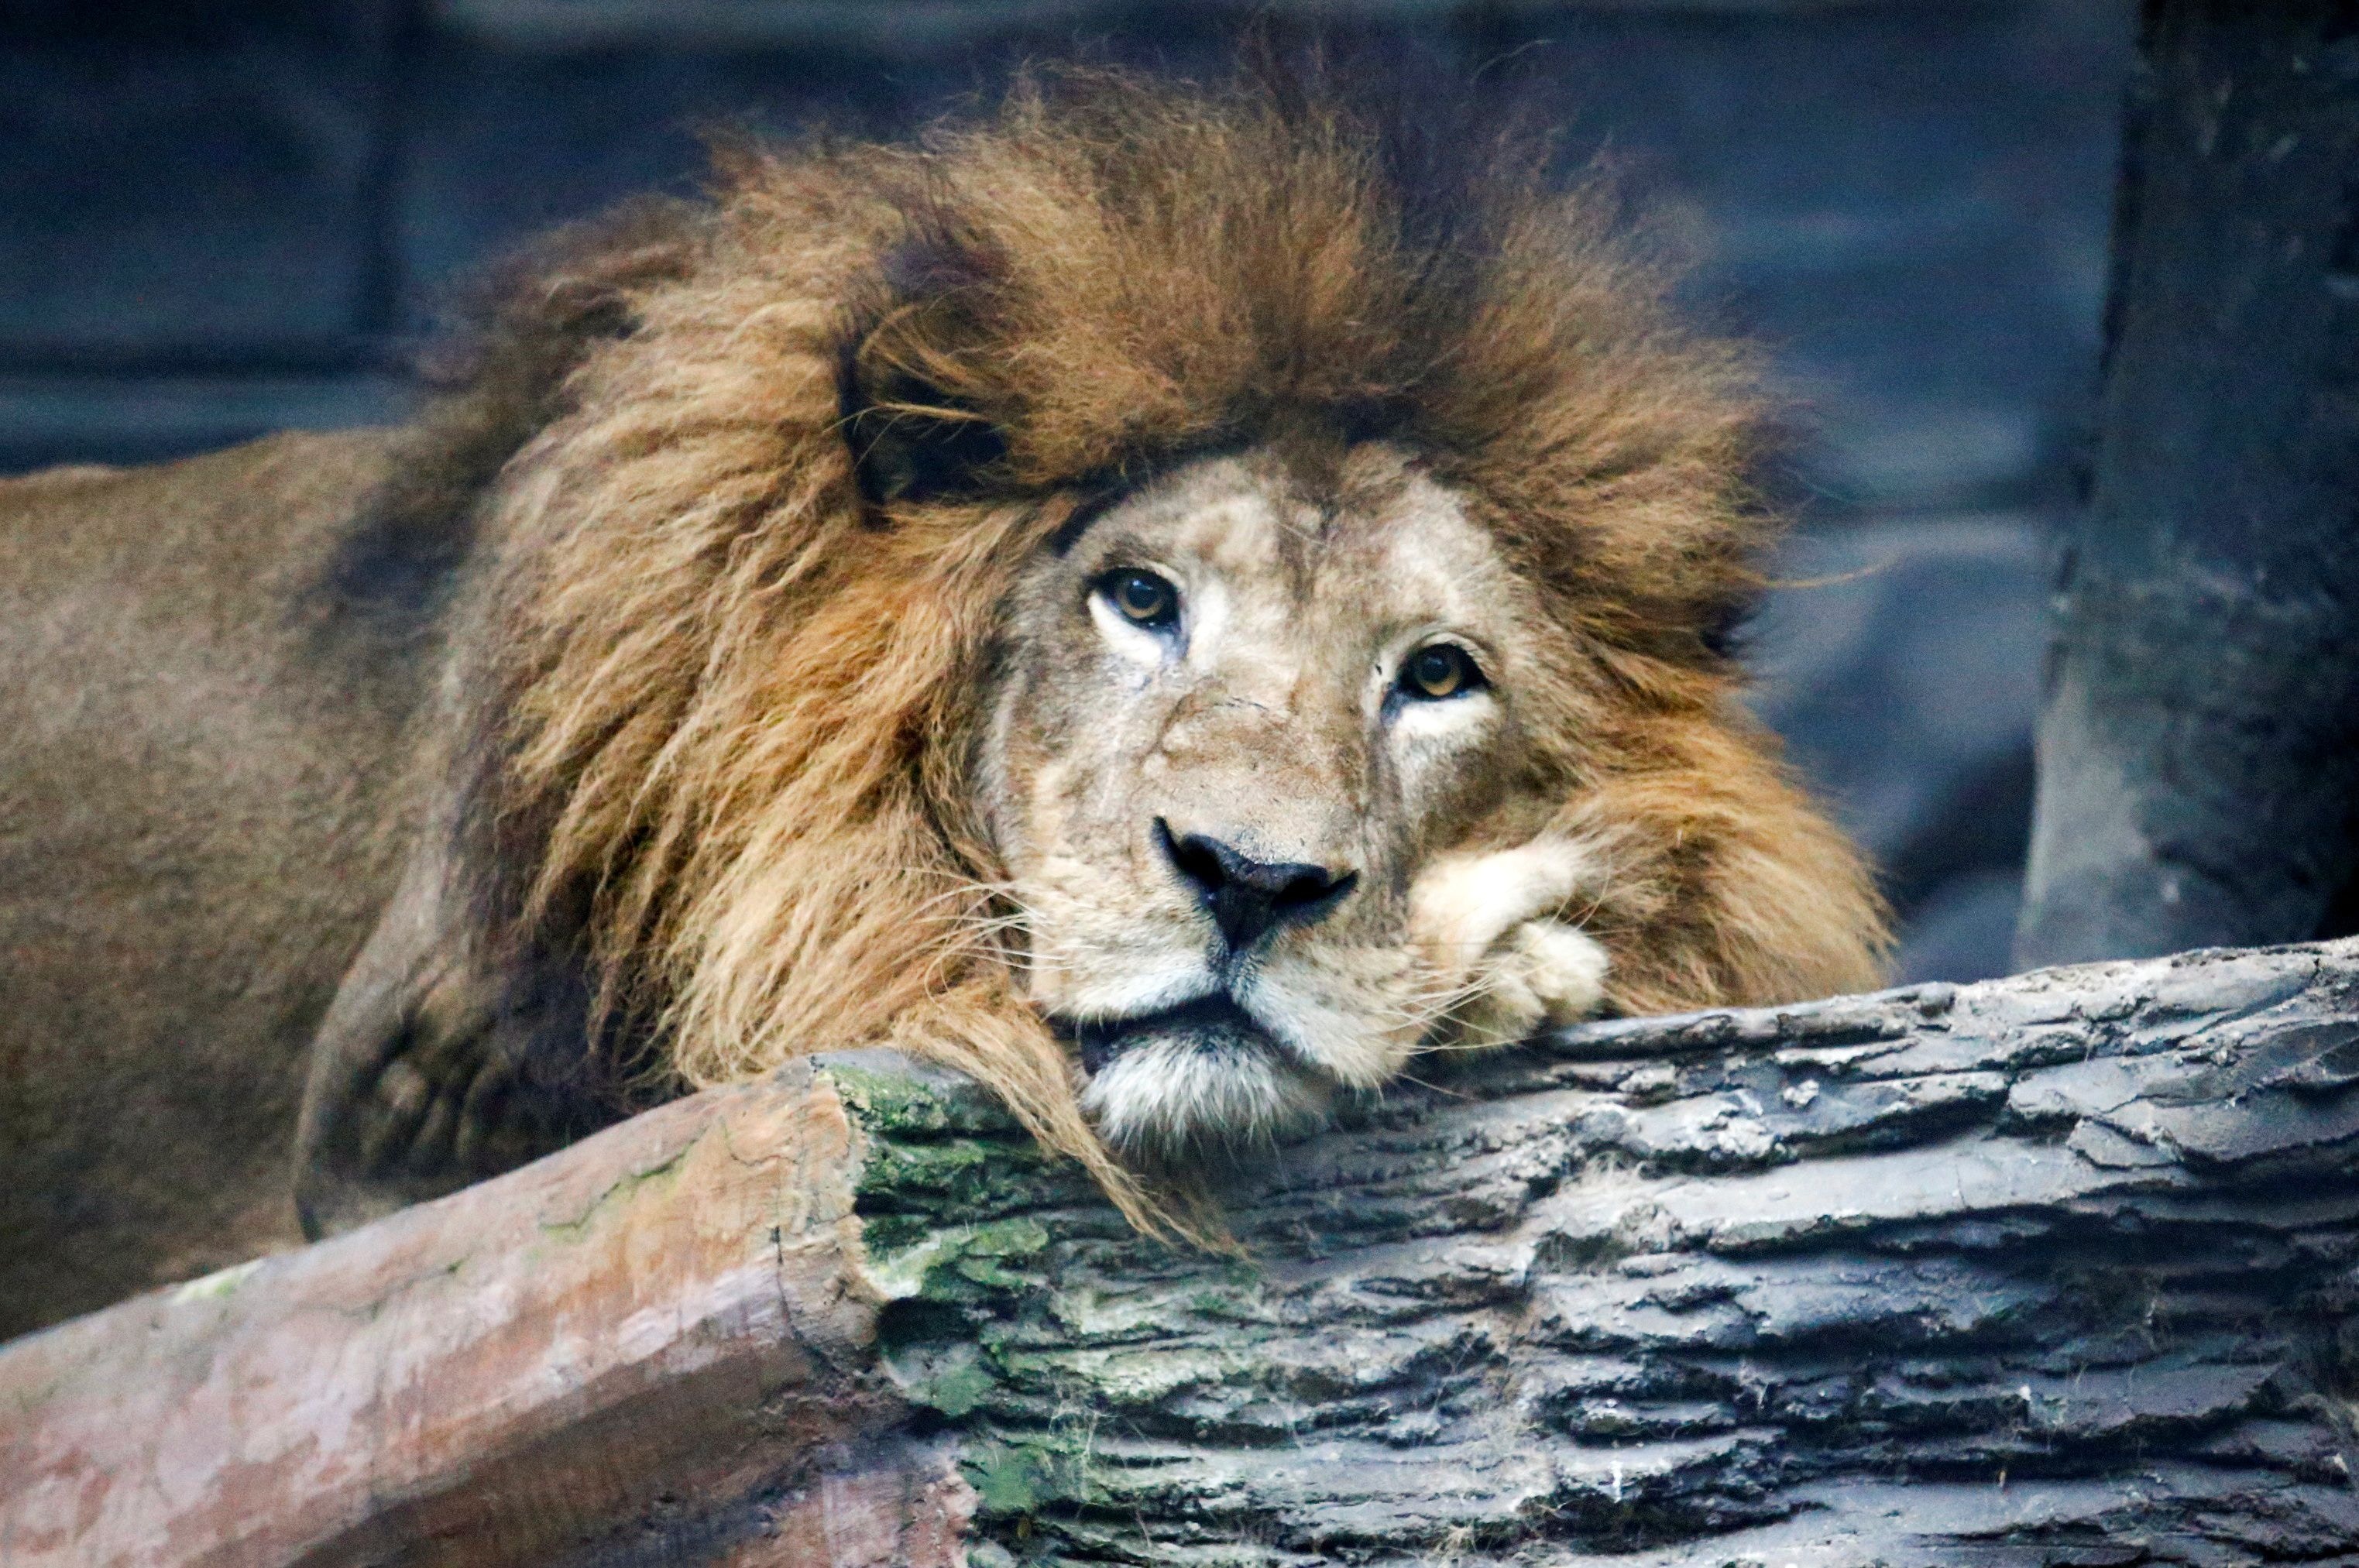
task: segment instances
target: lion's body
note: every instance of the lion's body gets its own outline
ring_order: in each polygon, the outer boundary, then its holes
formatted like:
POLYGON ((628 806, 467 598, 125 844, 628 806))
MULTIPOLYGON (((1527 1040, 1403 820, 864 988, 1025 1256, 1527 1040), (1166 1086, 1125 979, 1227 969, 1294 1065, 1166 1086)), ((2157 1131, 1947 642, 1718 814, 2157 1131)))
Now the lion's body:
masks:
POLYGON ((427 671, 419 644, 389 645, 370 628, 340 626, 321 585, 383 466, 383 437, 289 437, 154 470, 66 471, 0 482, 0 1334, 299 1239, 287 1170, 307 1047, 397 872, 402 727, 427 671))
POLYGON ((541 258, 510 289, 470 371, 410 427, 388 436, 278 441, 143 475, 38 478, 0 490, 15 585, 0 584, 0 680, 27 711, 0 737, 0 1331, 289 1236, 288 1192, 314 1234, 498 1170, 627 1108, 630 1090, 729 1079, 810 1049, 890 1043, 974 1073, 1149 1227, 1172 1217, 1102 1142, 1183 1152, 1380 1084, 1427 1045, 1484 1045, 1588 1013, 1818 995, 1876 978, 1882 913, 1859 860, 1784 776, 1716 634, 1747 595, 1767 529, 1741 480, 1756 412, 1742 354, 1679 332, 1591 197, 1550 195, 1527 156, 1419 174, 1343 109, 1259 87, 1201 95, 1083 76, 917 150, 853 147, 735 157, 712 204, 640 209, 541 258))

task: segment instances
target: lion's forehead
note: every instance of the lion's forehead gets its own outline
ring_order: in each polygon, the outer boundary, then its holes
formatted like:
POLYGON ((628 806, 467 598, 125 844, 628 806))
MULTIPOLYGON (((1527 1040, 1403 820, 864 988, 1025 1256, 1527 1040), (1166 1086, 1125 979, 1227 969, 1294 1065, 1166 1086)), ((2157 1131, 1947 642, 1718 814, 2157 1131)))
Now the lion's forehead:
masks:
POLYGON ((1209 629, 1219 641, 1310 642, 1338 649, 1353 624, 1383 634, 1497 620, 1516 597, 1514 573, 1463 496, 1388 448, 1355 449, 1325 482, 1309 482, 1278 454, 1266 451, 1201 460, 1108 512, 1098 553, 1105 564, 1150 565, 1171 571, 1205 601, 1209 629))

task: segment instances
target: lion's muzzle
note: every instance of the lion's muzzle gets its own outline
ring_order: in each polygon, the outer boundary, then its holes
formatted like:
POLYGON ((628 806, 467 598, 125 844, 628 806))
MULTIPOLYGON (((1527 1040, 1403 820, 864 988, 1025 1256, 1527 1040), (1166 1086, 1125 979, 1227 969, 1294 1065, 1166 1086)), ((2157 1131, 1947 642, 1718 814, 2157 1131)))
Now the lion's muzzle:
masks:
POLYGON ((1309 862, 1257 859, 1234 842, 1201 832, 1175 833, 1165 817, 1153 821, 1153 838, 1170 867, 1210 914, 1231 956, 1243 954, 1279 924, 1310 925, 1330 914, 1348 896, 1358 881, 1357 872, 1309 862))

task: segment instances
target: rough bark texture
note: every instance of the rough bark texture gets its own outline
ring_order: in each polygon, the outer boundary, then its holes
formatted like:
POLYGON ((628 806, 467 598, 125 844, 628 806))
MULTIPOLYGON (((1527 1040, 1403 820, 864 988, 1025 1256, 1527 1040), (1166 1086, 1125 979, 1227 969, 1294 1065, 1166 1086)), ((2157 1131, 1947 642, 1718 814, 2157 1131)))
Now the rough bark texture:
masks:
POLYGON ((2359 1562, 2350 1398, 2359 1370, 2359 942, 2155 960, 1759 1011, 1593 1025, 1401 1094, 1232 1182, 1223 1198, 1244 1256, 1179 1254, 1141 1240, 970 1087, 878 1056, 840 1056, 655 1112, 514 1174, 315 1248, 71 1323, 0 1351, 0 1563, 645 1563, 979 1564, 1646 1563, 1960 1564, 2359 1562))
POLYGON ((2129 116, 2090 507, 2070 543, 2038 745, 2038 795, 2017 957, 2025 966, 2310 938, 2359 929, 2359 526, 2353 498, 2359 493, 2359 40, 2348 6, 2321 0, 2152 0, 2129 116))
POLYGON ((2342 1560, 2359 1547, 2344 1393, 2352 1370, 2343 1333, 2359 1222, 2359 945, 2210 955, 1758 1011, 1596 1026, 1385 1108, 1364 1127, 1292 1150, 1230 1203, 1249 1261, 1171 1257, 1125 1237, 969 1099, 909 1099, 887 1080, 844 1079, 875 1139, 862 1195, 872 1257, 897 1301, 880 1320, 886 1357, 909 1396, 960 1434, 984 1538, 971 1562, 1246 1564, 1639 1563, 2003 1563, 2342 1560))

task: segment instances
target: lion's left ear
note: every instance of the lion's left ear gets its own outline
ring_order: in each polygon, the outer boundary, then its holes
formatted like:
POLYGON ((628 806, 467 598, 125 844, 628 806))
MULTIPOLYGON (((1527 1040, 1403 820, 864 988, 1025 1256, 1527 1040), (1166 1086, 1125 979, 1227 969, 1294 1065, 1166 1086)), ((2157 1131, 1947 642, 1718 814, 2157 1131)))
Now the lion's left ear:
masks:
POLYGON ((1006 438, 974 394, 974 343, 984 335, 976 316, 989 272, 971 252, 938 236, 929 243, 912 242, 887 254, 882 266, 886 286, 898 302, 859 333, 847 356, 842 384, 843 427, 864 493, 873 505, 958 499, 982 493, 1003 467, 1007 454, 1006 438))
POLYGON ((946 391, 906 372, 895 371, 873 378, 863 375, 856 360, 847 382, 843 427, 864 496, 874 505, 962 499, 983 493, 1006 457, 1006 437, 989 416, 946 391))

